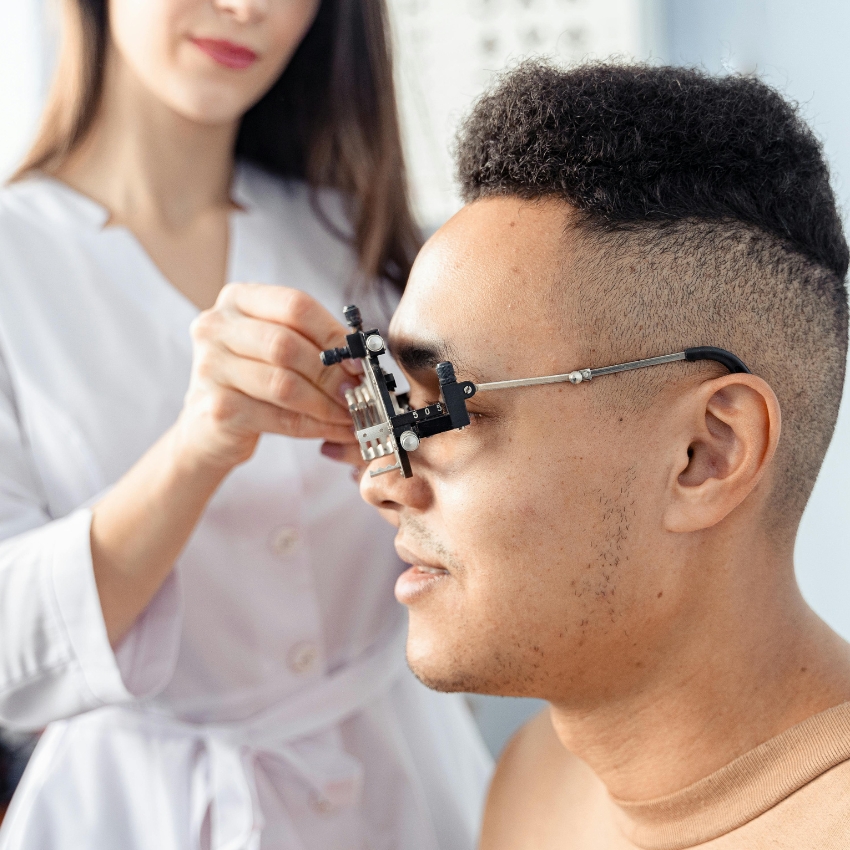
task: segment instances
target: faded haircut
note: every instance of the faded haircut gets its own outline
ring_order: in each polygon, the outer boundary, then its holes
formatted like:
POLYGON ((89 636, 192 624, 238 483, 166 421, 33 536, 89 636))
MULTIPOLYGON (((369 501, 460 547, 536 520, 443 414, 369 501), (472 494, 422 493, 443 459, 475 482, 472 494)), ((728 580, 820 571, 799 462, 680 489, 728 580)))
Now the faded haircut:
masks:
MULTIPOLYGON (((457 149, 458 176, 465 202, 498 195, 534 200, 559 199, 570 207, 567 219, 580 235, 578 287, 569 299, 573 317, 589 330, 587 354, 614 362, 682 350, 686 346, 713 345, 730 349, 771 385, 781 404, 783 421, 771 507, 782 520, 802 514, 834 430, 842 392, 847 351, 848 304, 844 281, 848 266, 848 249, 821 145, 790 102, 764 83, 750 76, 713 77, 699 71, 681 68, 592 64, 565 71, 543 62, 529 60, 506 74, 477 103, 461 128, 457 149)), ((619 385, 631 398, 650 399, 666 379, 646 370, 625 376, 619 385)))

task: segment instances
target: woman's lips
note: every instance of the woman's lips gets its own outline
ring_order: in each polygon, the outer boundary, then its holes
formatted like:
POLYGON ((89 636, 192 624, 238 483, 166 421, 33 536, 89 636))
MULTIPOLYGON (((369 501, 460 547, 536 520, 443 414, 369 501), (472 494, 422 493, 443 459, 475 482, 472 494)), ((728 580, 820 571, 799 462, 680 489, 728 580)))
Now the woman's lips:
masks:
POLYGON ((245 69, 254 63, 258 57, 256 53, 249 48, 224 40, 204 38, 192 38, 191 41, 202 51, 219 64, 232 69, 245 69))
POLYGON ((413 565, 398 577, 395 587, 395 596, 400 603, 407 605, 411 604, 438 584, 444 581, 450 577, 450 573, 443 568, 423 565, 413 565))

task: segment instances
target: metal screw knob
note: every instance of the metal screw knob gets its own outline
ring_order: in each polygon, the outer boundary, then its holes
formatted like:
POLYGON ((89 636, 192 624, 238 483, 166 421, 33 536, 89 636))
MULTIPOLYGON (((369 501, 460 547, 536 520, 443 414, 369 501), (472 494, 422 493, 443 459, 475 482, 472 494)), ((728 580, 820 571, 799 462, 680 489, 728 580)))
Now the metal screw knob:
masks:
POLYGON ((324 366, 329 366, 339 363, 343 360, 351 357, 350 350, 346 347, 344 348, 336 348, 323 351, 320 356, 321 361, 324 366))
POLYGON ((356 305, 347 305, 344 309, 344 316, 349 327, 358 330, 362 327, 362 321, 360 312, 356 305))
POLYGON ((406 431, 400 435, 399 441, 401 448, 408 452, 415 451, 419 446, 420 440, 416 434, 412 431, 406 431))
POLYGON ((439 383, 442 385, 456 381, 453 365, 448 361, 444 361, 437 364, 436 371, 439 383))
POLYGON ((367 338, 365 343, 367 350, 373 353, 380 352, 384 347, 384 342, 380 335, 374 334, 367 338))

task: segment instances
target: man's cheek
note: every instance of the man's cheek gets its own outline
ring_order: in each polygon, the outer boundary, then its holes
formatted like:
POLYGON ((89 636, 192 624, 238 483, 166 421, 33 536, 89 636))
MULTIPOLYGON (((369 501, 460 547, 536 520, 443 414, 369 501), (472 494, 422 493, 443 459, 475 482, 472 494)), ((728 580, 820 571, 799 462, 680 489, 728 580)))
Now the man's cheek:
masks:
POLYGON ((469 473, 462 486, 443 490, 440 501, 443 523, 449 528, 457 551, 464 550, 501 552, 506 544, 512 549, 521 548, 532 538, 541 521, 541 506, 548 500, 546 483, 521 482, 508 470, 499 469, 488 475, 469 473))

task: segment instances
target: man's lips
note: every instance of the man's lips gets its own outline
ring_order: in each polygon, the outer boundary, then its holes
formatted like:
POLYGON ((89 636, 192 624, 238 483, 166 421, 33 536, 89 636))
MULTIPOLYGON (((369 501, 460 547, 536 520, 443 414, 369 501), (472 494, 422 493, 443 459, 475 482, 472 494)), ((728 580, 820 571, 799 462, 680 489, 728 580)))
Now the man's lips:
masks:
POLYGON ((431 572, 436 574, 449 572, 449 570, 435 560, 426 560, 400 544, 396 542, 395 547, 400 559, 413 567, 421 569, 426 572, 431 572))
POLYGON ((396 548, 401 559, 412 565, 398 577, 395 587, 395 594, 398 601, 406 605, 410 605, 443 581, 450 577, 450 572, 444 567, 435 563, 425 563, 423 559, 408 550, 404 547, 396 544, 396 548))
POLYGON ((250 66, 257 60, 258 56, 252 49, 226 40, 194 37, 189 39, 202 51, 219 64, 232 69, 244 69, 250 66))

